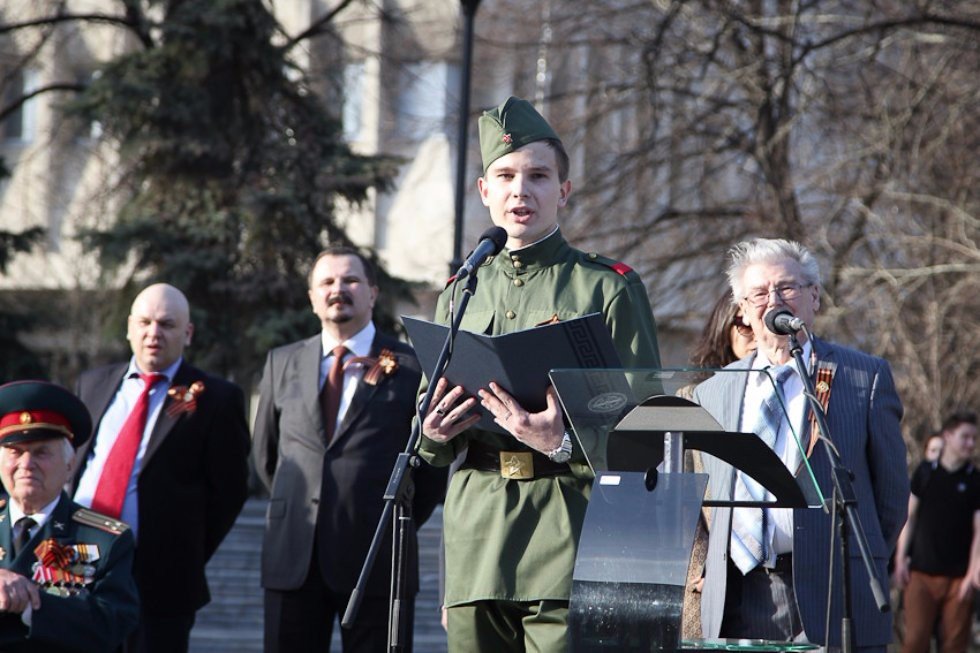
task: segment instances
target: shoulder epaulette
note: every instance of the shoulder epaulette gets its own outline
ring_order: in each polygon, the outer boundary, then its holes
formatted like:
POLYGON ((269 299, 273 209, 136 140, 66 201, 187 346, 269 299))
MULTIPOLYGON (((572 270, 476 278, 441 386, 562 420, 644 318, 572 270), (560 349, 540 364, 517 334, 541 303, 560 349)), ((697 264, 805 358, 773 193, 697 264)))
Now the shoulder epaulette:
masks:
POLYGON ((586 254, 587 260, 598 263, 608 267, 622 276, 625 276, 634 270, 631 267, 624 263, 602 256, 595 252, 586 254))
POLYGON ((128 525, 122 522, 85 508, 81 508, 72 515, 73 520, 87 526, 93 527, 103 531, 118 535, 129 529, 128 525))

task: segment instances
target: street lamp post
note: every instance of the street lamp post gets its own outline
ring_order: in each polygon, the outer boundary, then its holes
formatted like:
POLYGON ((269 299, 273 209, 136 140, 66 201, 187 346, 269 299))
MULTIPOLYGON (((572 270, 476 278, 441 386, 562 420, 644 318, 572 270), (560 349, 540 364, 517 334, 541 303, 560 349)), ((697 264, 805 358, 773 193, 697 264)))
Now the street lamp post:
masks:
POLYGON ((474 21, 480 0, 460 0, 463 12, 463 52, 458 127, 455 196, 453 255, 449 275, 454 275, 462 264, 462 245, 464 226, 464 194, 466 186, 466 166, 468 135, 468 125, 470 106, 470 96, 474 21))

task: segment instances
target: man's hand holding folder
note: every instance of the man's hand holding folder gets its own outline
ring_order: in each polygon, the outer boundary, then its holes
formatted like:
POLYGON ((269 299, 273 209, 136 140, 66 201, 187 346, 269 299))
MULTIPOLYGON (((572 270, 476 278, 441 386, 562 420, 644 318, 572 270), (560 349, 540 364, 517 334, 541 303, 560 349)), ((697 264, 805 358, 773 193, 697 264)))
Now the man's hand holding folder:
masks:
MULTIPOLYGON (((453 355, 443 377, 436 386, 428 414, 423 419, 423 433, 436 442, 447 442, 470 427, 508 433, 531 448, 546 453, 560 446, 565 430, 564 420, 556 393, 547 375, 551 369, 620 367, 620 362, 607 329, 599 313, 496 336, 459 331, 453 345, 453 355)), ((448 327, 421 320, 402 318, 425 372, 431 373, 448 333, 448 327)))

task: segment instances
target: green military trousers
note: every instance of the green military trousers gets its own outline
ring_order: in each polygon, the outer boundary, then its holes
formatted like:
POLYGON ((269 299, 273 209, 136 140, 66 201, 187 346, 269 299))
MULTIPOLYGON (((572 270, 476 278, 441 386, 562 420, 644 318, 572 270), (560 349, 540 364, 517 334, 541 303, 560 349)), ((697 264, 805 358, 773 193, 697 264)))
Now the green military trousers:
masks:
POLYGON ((448 608, 448 653, 565 653, 568 649, 567 633, 568 601, 545 600, 532 602, 488 600, 458 605, 448 608))

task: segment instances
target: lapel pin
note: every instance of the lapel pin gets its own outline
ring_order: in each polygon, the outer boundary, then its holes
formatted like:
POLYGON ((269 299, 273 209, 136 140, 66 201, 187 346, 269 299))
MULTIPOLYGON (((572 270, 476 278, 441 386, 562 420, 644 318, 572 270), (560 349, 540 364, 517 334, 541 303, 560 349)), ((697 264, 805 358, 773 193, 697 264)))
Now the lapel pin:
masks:
POLYGON ((194 413, 197 407, 197 398, 205 391, 205 387, 204 383, 198 380, 193 382, 189 387, 185 386, 174 386, 168 389, 168 394, 169 400, 166 411, 170 417, 174 418, 183 413, 190 415, 194 413))
POLYGON ((377 358, 369 357, 357 357, 350 359, 344 363, 345 370, 349 366, 358 365, 366 367, 370 366, 363 376, 363 380, 367 385, 376 386, 381 379, 392 376, 397 370, 399 366, 396 355, 389 349, 383 348, 377 358))

